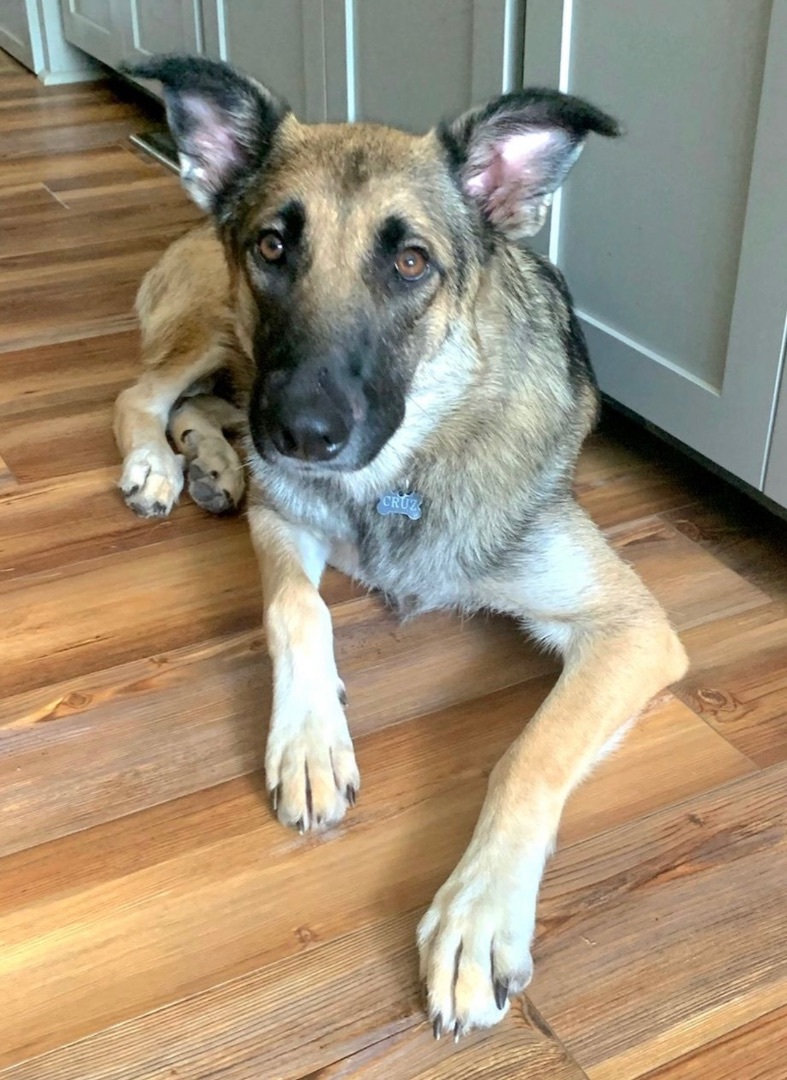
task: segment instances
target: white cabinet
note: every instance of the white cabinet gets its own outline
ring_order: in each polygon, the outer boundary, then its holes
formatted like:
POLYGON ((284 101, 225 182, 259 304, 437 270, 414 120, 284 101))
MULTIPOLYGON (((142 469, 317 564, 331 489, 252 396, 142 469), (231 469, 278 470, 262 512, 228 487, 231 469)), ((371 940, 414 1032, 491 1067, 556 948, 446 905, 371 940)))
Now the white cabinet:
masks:
POLYGON ((156 52, 202 53, 202 27, 201 0, 61 0, 67 39, 111 67, 117 67, 124 61, 140 60, 156 52))
POLYGON ((203 12, 206 55, 232 63, 247 74, 261 81, 289 102, 296 115, 308 121, 320 121, 327 118, 326 83, 327 58, 324 7, 330 7, 330 0, 246 0, 203 0, 203 12))
POLYGON ((200 54, 228 61, 284 97, 298 116, 307 121, 362 119, 390 123, 414 130, 425 130, 443 116, 454 116, 475 103, 521 84, 523 0, 233 0, 61 0, 68 39, 112 67, 161 51, 200 54))
POLYGON ((659 0, 659 4, 601 0, 528 0, 524 72, 526 82, 545 82, 587 97, 619 116, 629 133, 614 145, 594 145, 556 202, 546 245, 567 276, 580 312, 601 386, 606 393, 759 490, 764 490, 772 417, 780 370, 787 303, 787 19, 787 0, 659 0))
POLYGON ((522 42, 522 2, 514 0, 313 0, 203 0, 205 54, 229 61, 286 98, 298 116, 306 120, 372 120, 424 131, 443 115, 453 116, 475 103, 520 83, 522 42))
POLYGON ((125 0, 123 5, 124 54, 125 60, 142 59, 155 53, 168 52, 186 52, 199 55, 202 51, 202 21, 200 0, 125 0))
POLYGON ((377 121, 417 131, 427 131, 440 117, 454 117, 471 106, 521 84, 522 4, 509 0, 380 0, 359 0, 351 5, 335 5, 349 10, 352 24, 345 28, 345 66, 347 74, 348 113, 350 118, 377 121))
POLYGON ((97 77, 100 70, 86 55, 67 41, 65 34, 60 0, 0 0, 0 46, 31 70, 46 84, 73 82, 97 77))
POLYGON ((118 0, 62 0, 64 26, 67 39, 104 63, 113 66, 122 62, 123 39, 118 30, 118 20, 117 16, 118 0))
POLYGON ((32 45, 26 0, 4 0, 0 14, 0 46, 22 63, 32 69, 34 65, 32 45))

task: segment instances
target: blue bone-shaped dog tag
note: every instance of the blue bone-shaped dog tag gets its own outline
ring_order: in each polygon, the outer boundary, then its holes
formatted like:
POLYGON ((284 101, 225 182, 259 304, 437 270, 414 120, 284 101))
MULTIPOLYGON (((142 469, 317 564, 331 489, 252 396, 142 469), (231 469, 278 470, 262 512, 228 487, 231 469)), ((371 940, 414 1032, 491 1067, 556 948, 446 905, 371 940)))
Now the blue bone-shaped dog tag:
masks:
POLYGON ((422 496, 415 493, 401 493, 390 491, 381 496, 377 504, 377 510, 381 515, 400 514, 408 516, 412 520, 420 519, 422 512, 421 506, 422 496))

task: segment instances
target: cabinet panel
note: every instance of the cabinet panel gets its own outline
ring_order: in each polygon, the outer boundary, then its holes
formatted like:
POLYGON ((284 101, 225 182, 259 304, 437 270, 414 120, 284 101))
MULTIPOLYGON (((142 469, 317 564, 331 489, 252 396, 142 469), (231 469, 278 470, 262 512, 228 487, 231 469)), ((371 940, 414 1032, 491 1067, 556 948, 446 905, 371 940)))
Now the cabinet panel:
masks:
POLYGON ((71 11, 77 16, 96 27, 106 32, 112 32, 112 16, 113 0, 71 0, 69 6, 71 11))
POLYGON ((0 10, 0 46, 22 63, 33 70, 34 61, 29 22, 26 0, 3 0, 0 10))
POLYGON ((199 0, 127 0, 130 15, 129 24, 130 31, 129 52, 135 56, 142 57, 155 53, 174 52, 197 54, 202 52, 201 18, 199 0))
POLYGON ((510 0, 381 0, 360 0, 345 6, 351 19, 346 37, 348 109, 351 118, 386 123, 416 131, 427 131, 439 118, 456 116, 469 107, 512 87, 517 80, 518 59, 521 49, 520 4, 510 0))
POLYGON ((787 3, 783 0, 662 0, 655 19, 652 7, 615 0, 578 0, 561 6, 549 0, 529 0, 525 58, 525 81, 548 82, 587 97, 619 116, 628 133, 614 145, 594 140, 554 206, 549 253, 566 273, 584 324, 603 391, 761 490, 769 425, 780 357, 787 282, 779 222, 787 220, 787 191, 780 179, 787 169, 783 103, 787 85, 787 3))
POLYGON ((324 28, 323 0, 213 0, 203 5, 206 54, 228 61, 286 99, 298 117, 308 121, 320 121, 326 119, 324 28))
MULTIPOLYGON (((90 55, 111 66, 115 66, 122 61, 125 43, 122 26, 121 0, 62 0, 62 8, 65 37, 70 43, 79 47, 90 55)), ((124 2, 128 9, 128 0, 124 2)))

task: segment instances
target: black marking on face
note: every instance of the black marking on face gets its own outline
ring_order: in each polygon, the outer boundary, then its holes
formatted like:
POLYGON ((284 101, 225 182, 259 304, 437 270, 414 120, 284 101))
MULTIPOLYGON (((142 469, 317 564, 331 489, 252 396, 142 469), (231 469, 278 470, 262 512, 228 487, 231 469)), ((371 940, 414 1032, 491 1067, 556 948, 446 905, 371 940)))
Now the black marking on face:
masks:
POLYGON ((366 151, 361 147, 356 147, 344 154, 343 167, 340 177, 341 192, 345 196, 353 196, 370 180, 371 170, 366 151))
POLYGON ((409 237, 409 230, 405 221, 397 215, 389 215, 378 229, 377 242, 378 249, 383 256, 394 256, 409 237))
POLYGON ((282 222, 282 233, 287 247, 296 246, 301 243, 306 225, 306 211, 301 201, 297 199, 290 199, 280 210, 276 216, 282 222))

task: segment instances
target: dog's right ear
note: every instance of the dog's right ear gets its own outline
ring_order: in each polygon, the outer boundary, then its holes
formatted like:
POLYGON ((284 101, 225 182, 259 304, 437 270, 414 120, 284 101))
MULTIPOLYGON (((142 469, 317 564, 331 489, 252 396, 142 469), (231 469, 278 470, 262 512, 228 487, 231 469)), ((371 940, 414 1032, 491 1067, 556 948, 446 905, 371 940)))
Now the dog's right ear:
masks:
POLYGON ((197 204, 219 217, 228 195, 245 176, 262 164, 270 148, 275 131, 289 110, 287 105, 258 83, 242 75, 225 63, 195 57, 155 56, 141 64, 124 66, 123 71, 135 77, 162 82, 169 126, 178 149, 182 183, 197 204))

